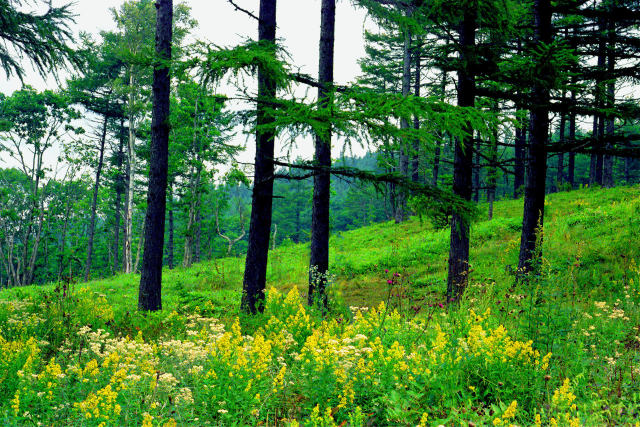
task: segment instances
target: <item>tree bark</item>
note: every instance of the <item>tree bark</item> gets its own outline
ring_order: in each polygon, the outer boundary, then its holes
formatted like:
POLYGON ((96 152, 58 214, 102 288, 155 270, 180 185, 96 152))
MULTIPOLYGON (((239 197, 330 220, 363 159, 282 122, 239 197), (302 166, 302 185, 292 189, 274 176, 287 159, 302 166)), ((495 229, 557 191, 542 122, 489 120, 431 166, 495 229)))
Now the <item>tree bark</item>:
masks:
POLYGON ((124 186, 124 179, 122 170, 124 151, 124 118, 122 118, 120 124, 120 136, 119 147, 116 159, 116 165, 118 172, 116 179, 115 217, 114 238, 114 271, 120 271, 119 254, 120 223, 121 215, 121 202, 124 186))
MULTIPOLYGON (((599 153, 591 155, 590 166, 590 185, 596 184, 603 185, 603 155, 599 153)), ((593 138, 601 138, 604 134, 604 122, 605 116, 601 113, 594 114, 593 129, 593 138)), ((604 95, 602 79, 598 77, 595 83, 595 104, 596 108, 604 108, 604 95)), ((598 70, 604 71, 606 67, 606 44, 604 39, 600 39, 598 51, 597 66, 598 70)), ((598 18, 600 32, 606 31, 606 22, 604 17, 598 18)))
POLYGON ((170 71, 173 12, 173 0, 156 0, 156 53, 158 60, 154 67, 153 92, 152 138, 150 160, 149 187, 147 201, 147 209, 145 223, 145 243, 139 293, 138 306, 140 310, 149 311, 154 311, 162 309, 161 293, 164 235, 166 208, 166 198, 168 167, 168 149, 170 125, 169 121, 170 107, 170 71))
MULTIPOLYGON (((610 16, 607 20, 607 37, 608 41, 607 56, 607 70, 609 75, 612 76, 615 69, 615 22, 610 16)), ((607 153, 603 158, 603 186, 606 188, 612 188, 614 184, 613 165, 614 167, 614 157, 607 153)), ((606 98, 607 108, 611 110, 615 107, 615 79, 610 77, 607 83, 607 89, 606 98)), ((612 117, 607 117, 604 132, 606 136, 613 136, 615 129, 615 119, 612 117)), ((613 146, 609 141, 605 147, 610 150, 613 146)))
POLYGON ((84 282, 88 282, 91 269, 95 229, 95 225, 97 206, 97 202, 101 176, 103 165, 104 153, 107 131, 108 119, 108 115, 105 114, 101 136, 98 158, 98 164, 96 170, 96 176, 94 186, 88 235, 87 256, 84 275, 84 282))
POLYGON ((135 151, 135 119, 133 111, 134 96, 131 88, 134 84, 133 70, 131 68, 129 82, 131 92, 129 96, 129 135, 127 149, 127 195, 126 199, 124 245, 123 249, 124 253, 123 260, 125 273, 131 273, 133 268, 132 250, 133 234, 133 224, 134 180, 136 156, 135 151))
MULTIPOLYGON (((327 303, 326 287, 329 264, 330 210, 330 174, 326 171, 322 171, 314 176, 314 185, 312 215, 308 300, 309 305, 319 302, 326 307, 327 303)), ((318 90, 319 108, 332 108, 331 95, 330 91, 334 81, 335 14, 336 10, 335 0, 322 0, 321 7, 321 22, 319 48, 319 81, 321 85, 318 90)), ((319 167, 331 168, 331 142, 332 136, 331 123, 326 123, 326 130, 317 133, 315 140, 315 160, 319 167)))
MULTIPOLYGON (((404 33, 403 62, 403 72, 402 85, 401 89, 403 97, 408 97, 411 87, 411 54, 410 50, 411 40, 411 34, 409 30, 405 28, 404 33)), ((399 172, 402 176, 407 177, 409 170, 409 148, 411 143, 405 139, 401 141, 401 146, 399 152, 399 172)), ((394 217, 396 224, 402 222, 406 219, 407 197, 406 191, 401 188, 397 195, 397 203, 394 217)), ((407 119, 403 117, 400 121, 400 129, 409 129, 409 123, 407 119)))
POLYGON ((525 174, 526 170, 525 166, 526 150, 526 128, 517 126, 515 130, 515 155, 514 178, 514 186, 513 195, 514 199, 520 198, 524 192, 525 178, 525 174))
MULTIPOLYGON (((470 225, 469 218, 458 211, 453 211, 451 222, 450 248, 448 264, 447 295, 449 301, 462 295, 468 283, 469 263, 469 241, 470 225)), ((476 12, 475 7, 468 7, 464 12, 463 20, 459 28, 460 59, 462 64, 458 74, 458 105, 464 107, 473 107, 475 103, 475 65, 473 61, 475 46, 476 24, 476 12)), ((474 131, 472 125, 469 121, 465 126, 466 135, 457 140, 455 146, 453 192, 464 200, 471 201, 471 196, 473 161, 473 141, 474 131)))
MULTIPOLYGON (((531 270, 533 258, 536 254, 536 250, 542 243, 542 235, 538 233, 543 228, 547 159, 546 146, 548 142, 549 115, 549 90, 547 81, 548 75, 537 76, 532 88, 533 107, 530 112, 530 131, 528 163, 523 216, 523 222, 519 260, 519 270, 524 273, 531 270)), ((551 7, 550 0, 534 0, 534 43, 548 45, 552 42, 551 7)), ((537 64, 539 69, 546 69, 547 64, 537 64)))
MULTIPOLYGON (((257 125, 254 185, 252 197, 252 206, 248 244, 248 249, 246 257, 241 306, 243 311, 253 314, 264 311, 264 304, 270 233, 271 229, 274 170, 274 149, 275 131, 264 128, 274 122, 274 117, 265 108, 263 102, 270 102, 276 95, 276 83, 264 68, 258 66, 258 98, 256 114, 256 121, 257 125)), ((271 54, 275 59, 276 13, 276 0, 260 0, 260 6, 258 31, 260 42, 269 44, 271 50, 271 54)))

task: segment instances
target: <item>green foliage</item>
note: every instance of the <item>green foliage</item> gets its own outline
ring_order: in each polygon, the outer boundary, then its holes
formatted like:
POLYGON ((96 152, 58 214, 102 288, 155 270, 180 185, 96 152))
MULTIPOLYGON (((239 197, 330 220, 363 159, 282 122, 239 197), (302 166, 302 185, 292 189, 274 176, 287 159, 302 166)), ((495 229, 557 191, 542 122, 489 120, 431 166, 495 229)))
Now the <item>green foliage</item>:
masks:
POLYGON ((56 73, 58 69, 70 64, 77 67, 81 62, 82 58, 71 46, 74 42, 73 32, 70 27, 74 20, 74 15, 71 9, 71 4, 53 7, 45 2, 46 12, 41 14, 25 8, 33 6, 37 8, 39 1, 19 0, 2 0, 0 4, 0 14, 2 21, 0 28, 0 38, 3 42, 0 46, 0 65, 8 78, 14 74, 22 81, 25 75, 21 58, 26 57, 43 77, 52 72, 56 73))

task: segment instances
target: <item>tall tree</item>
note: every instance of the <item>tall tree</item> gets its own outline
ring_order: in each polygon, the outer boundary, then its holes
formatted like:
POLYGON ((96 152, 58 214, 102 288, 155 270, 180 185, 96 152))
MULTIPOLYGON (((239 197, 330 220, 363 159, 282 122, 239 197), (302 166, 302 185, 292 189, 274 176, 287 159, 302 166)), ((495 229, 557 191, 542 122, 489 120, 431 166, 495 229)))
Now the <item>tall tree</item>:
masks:
MULTIPOLYGON (((314 184, 311 233, 308 303, 313 304, 315 298, 326 306, 327 302, 326 293, 327 274, 329 267, 330 204, 330 171, 322 170, 314 176, 314 184)), ((319 72, 318 107, 332 111, 331 95, 334 75, 335 15, 336 8, 335 0, 322 0, 321 9, 321 21, 319 51, 319 72)), ((331 165, 331 141, 332 137, 331 124, 329 121, 324 128, 316 134, 315 143, 315 160, 320 169, 329 169, 331 165)))
MULTIPOLYGON (((275 129, 268 127, 275 122, 272 112, 267 107, 267 103, 276 97, 276 80, 268 72, 262 64, 258 66, 258 94, 256 112, 257 117, 255 166, 251 216, 250 220, 249 237, 243 282, 243 292, 241 306, 244 311, 254 314, 264 309, 265 288, 272 214, 274 167, 274 153, 275 129)), ((275 60, 276 52, 275 40, 276 32, 276 0, 260 0, 260 5, 258 31, 259 42, 270 52, 270 56, 275 60)))
POLYGON ((548 143, 549 124, 550 81, 553 77, 549 74, 553 66, 549 62, 551 58, 543 53, 549 49, 553 40, 552 27, 552 13, 550 0, 535 0, 533 6, 534 30, 534 48, 536 53, 534 59, 535 69, 537 70, 531 92, 533 101, 530 110, 529 151, 524 205, 523 222, 518 269, 523 272, 531 271, 531 263, 536 251, 537 245, 543 243, 537 238, 542 236, 541 229, 543 225, 547 163, 547 154, 546 147, 548 143))
POLYGON ((84 282, 88 281, 91 272, 96 224, 98 197, 103 171, 109 122, 122 115, 120 101, 114 95, 113 83, 120 73, 123 63, 113 54, 112 47, 106 43, 96 46, 90 39, 85 39, 84 48, 88 55, 82 74, 68 81, 69 91, 72 101, 81 105, 87 110, 97 115, 101 119, 96 132, 97 145, 93 140, 89 146, 78 147, 78 151, 87 152, 86 163, 95 168, 95 177, 89 225, 88 229, 87 252, 85 265, 84 282), (97 147, 97 157, 94 150, 97 147))
POLYGON ((149 185, 147 201, 147 210, 145 222, 145 243, 139 293, 138 306, 140 310, 153 311, 162 309, 161 289, 167 185, 170 121, 170 73, 173 21, 173 0, 156 0, 156 57, 154 65, 153 84, 153 101, 152 134, 150 162, 149 185))
MULTIPOLYGON (((460 56, 460 68, 458 72, 458 105, 462 107, 474 107, 476 86, 475 77, 475 43, 477 23, 477 5, 475 1, 465 5, 463 16, 458 29, 460 56)), ((468 282, 469 258, 470 219, 461 212, 453 211, 451 219, 450 249, 448 262, 447 295, 448 299, 459 297, 463 292, 468 282)), ((470 201, 472 193, 473 149, 474 130, 471 123, 467 123, 465 135, 457 139, 455 146, 453 192, 464 200, 470 201)))

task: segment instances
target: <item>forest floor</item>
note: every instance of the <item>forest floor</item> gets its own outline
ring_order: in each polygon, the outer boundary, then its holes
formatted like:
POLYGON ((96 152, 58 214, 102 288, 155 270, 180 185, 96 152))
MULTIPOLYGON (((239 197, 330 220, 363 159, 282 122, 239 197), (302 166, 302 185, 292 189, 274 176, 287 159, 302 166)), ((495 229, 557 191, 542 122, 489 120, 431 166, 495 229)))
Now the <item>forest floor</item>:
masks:
POLYGON ((446 309, 444 298, 449 229, 435 229, 427 219, 414 218, 400 225, 389 222, 334 235, 331 240, 331 317, 302 305, 308 272, 308 245, 287 245, 270 252, 266 314, 248 319, 238 312, 244 259, 228 258, 164 272, 162 313, 143 315, 136 311, 138 275, 122 275, 89 283, 12 289, 0 292, 0 422, 5 425, 39 424, 58 425, 442 425, 640 425, 640 266, 640 187, 586 189, 549 195, 546 202, 543 258, 537 273, 529 282, 516 284, 513 272, 517 262, 523 200, 497 201, 491 222, 483 204, 471 230, 471 283, 457 309, 446 309))

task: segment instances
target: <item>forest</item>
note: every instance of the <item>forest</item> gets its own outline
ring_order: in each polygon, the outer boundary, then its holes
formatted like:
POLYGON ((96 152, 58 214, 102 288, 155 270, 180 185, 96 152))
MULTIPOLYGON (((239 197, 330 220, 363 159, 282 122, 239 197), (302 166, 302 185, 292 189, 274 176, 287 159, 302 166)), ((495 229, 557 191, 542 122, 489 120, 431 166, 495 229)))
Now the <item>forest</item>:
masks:
POLYGON ((98 6, 85 1, 0 0, 0 181, 0 421, 3 425, 178 426, 640 426, 640 96, 640 2, 627 0, 109 0, 98 6), (314 61, 312 69, 296 47, 297 42, 314 61))

